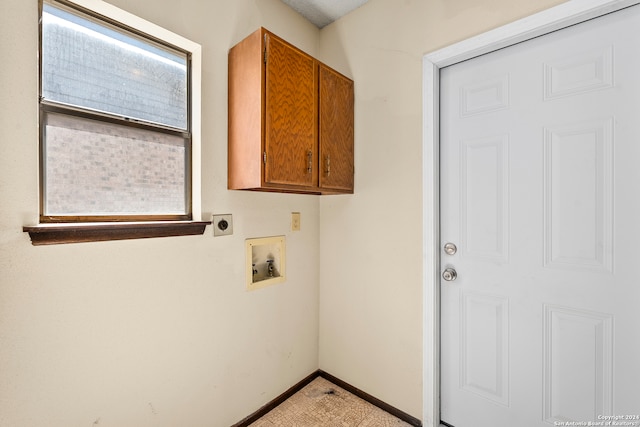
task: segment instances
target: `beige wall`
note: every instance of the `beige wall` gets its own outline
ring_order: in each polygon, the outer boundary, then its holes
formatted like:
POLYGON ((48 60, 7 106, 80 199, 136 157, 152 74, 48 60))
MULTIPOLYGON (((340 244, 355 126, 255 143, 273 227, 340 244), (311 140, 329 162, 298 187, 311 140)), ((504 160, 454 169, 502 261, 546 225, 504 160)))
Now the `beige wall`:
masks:
POLYGON ((213 213, 233 213, 235 233, 230 237, 213 238, 211 226, 200 236, 34 247, 21 226, 38 223, 37 145, 37 0, 0 0, 0 121, 2 154, 0 158, 0 427, 132 426, 229 426, 257 409, 318 368, 318 311, 319 203, 317 197, 226 191, 227 49, 262 25, 315 55, 320 31, 278 0, 197 1, 193 0, 111 0, 115 5, 203 45, 203 92, 202 191, 204 218, 213 213), (252 292, 244 292, 244 238, 285 234, 288 240, 288 275, 286 283, 252 292), (302 231, 289 232, 290 212, 302 213, 302 231))
POLYGON ((235 233, 232 237, 212 238, 210 226, 204 236, 33 247, 21 226, 38 222, 37 143, 37 0, 1 0, 0 27, 0 121, 2 154, 0 166, 0 426, 226 426, 247 415, 319 367, 419 418, 422 412, 422 320, 421 55, 560 2, 556 0, 402 0, 374 0, 321 32, 277 0, 201 1, 197 0, 110 0, 116 5, 203 45, 203 214, 233 213, 235 233), (227 50, 258 26, 264 26, 356 80, 356 194, 324 197, 233 192, 226 191, 227 50), (288 282, 248 294, 243 287, 244 238, 287 234, 288 282), (302 212, 302 232, 288 232, 291 211, 302 212))
POLYGON ((320 368, 417 417, 422 415, 422 177, 422 55, 562 2, 558 0, 531 1, 527 0, 370 0, 367 4, 321 31, 320 58, 355 79, 356 195, 324 198, 320 202, 320 368))

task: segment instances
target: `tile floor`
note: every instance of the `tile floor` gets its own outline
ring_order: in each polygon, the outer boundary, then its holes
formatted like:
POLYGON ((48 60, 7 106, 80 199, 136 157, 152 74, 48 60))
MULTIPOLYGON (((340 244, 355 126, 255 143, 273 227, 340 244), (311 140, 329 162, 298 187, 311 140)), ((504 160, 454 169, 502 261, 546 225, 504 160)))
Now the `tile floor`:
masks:
POLYGON ((403 421, 350 393, 321 377, 318 377, 297 393, 257 421, 251 424, 251 427, 321 427, 325 426, 338 427, 385 427, 389 426, 410 427, 410 424, 403 421))

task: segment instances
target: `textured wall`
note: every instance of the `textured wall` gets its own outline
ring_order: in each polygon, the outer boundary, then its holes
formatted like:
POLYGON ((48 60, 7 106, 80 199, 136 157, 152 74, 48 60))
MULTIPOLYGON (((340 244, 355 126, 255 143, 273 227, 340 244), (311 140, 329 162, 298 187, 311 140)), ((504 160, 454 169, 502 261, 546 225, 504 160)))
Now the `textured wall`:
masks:
POLYGON ((355 196, 321 199, 320 300, 320 368, 417 417, 422 415, 422 318, 422 56, 426 53, 562 2, 558 0, 532 1, 526 0, 371 0, 351 14, 322 30, 320 57, 355 80, 355 196))
POLYGON ((38 222, 38 76, 37 72, 38 28, 37 1, 3 0, 0 4, 0 51, 4 60, 0 72, 0 143, 0 326, 0 427, 132 426, 228 426, 259 408, 318 367, 318 197, 226 191, 227 50, 262 24, 313 54, 318 49, 318 30, 278 0, 209 1, 113 0, 113 4, 203 45, 202 205, 204 219, 212 213, 233 213, 234 235, 214 238, 210 226, 202 236, 194 236, 34 247, 21 227, 38 222), (245 292, 245 238, 286 234, 288 255, 287 282, 252 292, 245 292), (290 212, 302 212, 302 231, 290 233, 290 212))
POLYGON ((278 0, 207 1, 116 0, 112 3, 203 45, 203 217, 213 212, 234 214, 234 236, 213 239, 209 228, 204 236, 40 247, 32 247, 21 226, 38 222, 37 75, 37 6, 35 1, 4 0, 0 8, 0 50, 4 60, 0 72, 0 124, 3 153, 0 165, 0 426, 167 426, 186 425, 227 426, 251 412, 318 367, 319 351, 319 367, 418 417, 422 411, 421 152, 422 54, 548 7, 560 1, 451 0, 372 0, 321 33, 278 0), (226 57, 229 47, 262 25, 356 80, 356 194, 324 197, 233 192, 226 191, 226 57), (248 293, 244 291, 244 238, 286 234, 288 255, 287 283, 248 293), (302 213, 302 232, 288 232, 291 211, 302 213))

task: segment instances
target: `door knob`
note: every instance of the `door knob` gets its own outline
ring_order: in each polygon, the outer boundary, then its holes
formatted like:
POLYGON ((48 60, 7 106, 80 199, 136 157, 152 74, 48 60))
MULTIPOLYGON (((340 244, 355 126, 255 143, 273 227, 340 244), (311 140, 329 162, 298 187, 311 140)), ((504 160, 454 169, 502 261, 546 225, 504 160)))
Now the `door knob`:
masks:
POLYGON ((447 268, 443 271, 442 276, 445 281, 455 281, 457 277, 457 273, 455 269, 451 268, 447 268))

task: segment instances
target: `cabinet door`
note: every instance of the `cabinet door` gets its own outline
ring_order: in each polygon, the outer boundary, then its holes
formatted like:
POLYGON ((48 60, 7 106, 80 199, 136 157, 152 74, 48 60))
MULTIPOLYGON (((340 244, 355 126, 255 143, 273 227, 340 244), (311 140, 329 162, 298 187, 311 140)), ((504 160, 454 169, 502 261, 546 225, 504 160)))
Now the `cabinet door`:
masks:
POLYGON ((319 72, 319 83, 320 151, 320 188, 334 189, 346 192, 353 192, 354 178, 354 96, 353 81, 345 77, 331 69, 321 64, 319 72))
POLYGON ((314 59, 273 35, 267 33, 265 38, 266 50, 265 115, 265 145, 266 159, 264 180, 266 184, 279 184, 309 186, 317 186, 317 97, 316 68, 314 59))

